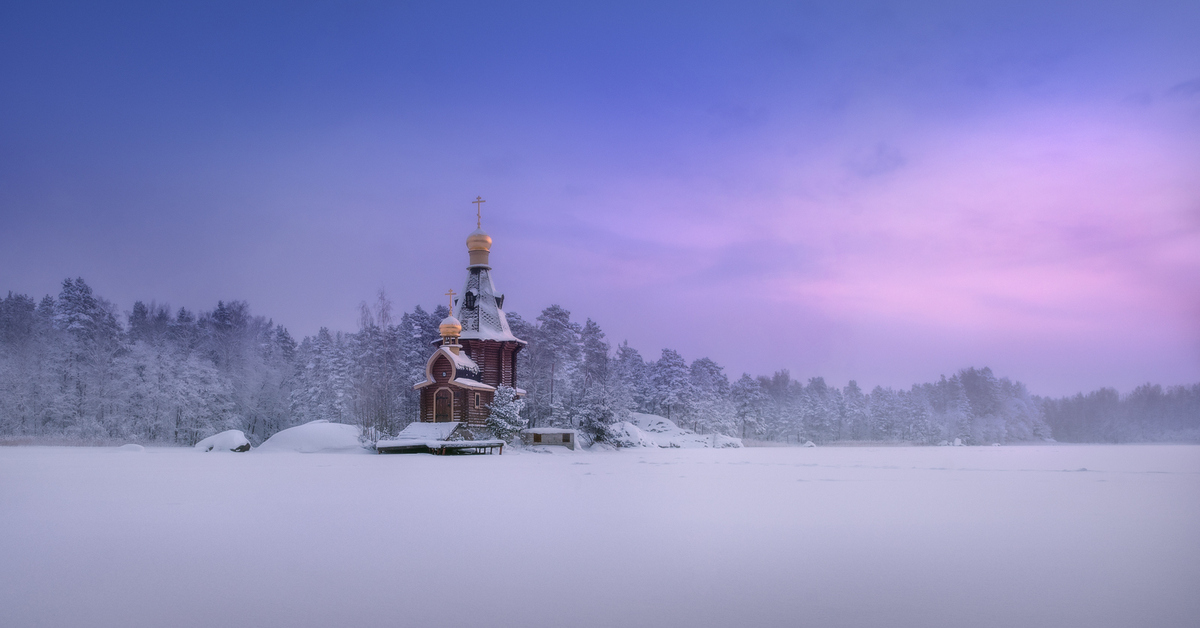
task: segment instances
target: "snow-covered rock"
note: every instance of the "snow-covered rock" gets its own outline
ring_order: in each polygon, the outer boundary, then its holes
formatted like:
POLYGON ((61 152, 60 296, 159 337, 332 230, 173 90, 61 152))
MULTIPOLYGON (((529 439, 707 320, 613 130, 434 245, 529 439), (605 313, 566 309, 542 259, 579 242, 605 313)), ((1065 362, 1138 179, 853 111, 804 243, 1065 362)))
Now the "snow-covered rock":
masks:
POLYGON ((132 444, 126 444, 118 447, 117 450, 124 453, 141 453, 145 451, 144 447, 140 445, 130 443, 132 444))
POLYGON ((270 437, 258 447, 257 451, 279 452, 290 451, 305 453, 332 452, 366 452, 359 438, 359 429, 355 426, 330 422, 323 420, 319 420, 283 430, 270 437))
POLYGON ((657 443, 649 436, 632 423, 628 422, 619 422, 609 426, 608 431, 608 436, 609 442, 618 447, 624 448, 643 447, 658 447, 657 443))
POLYGON ((251 446, 249 441, 241 430, 227 430, 204 439, 198 442, 195 446, 196 450, 205 452, 214 451, 223 451, 244 452, 249 450, 251 446))
POLYGON ((803 447, 816 447, 816 445, 813 441, 809 440, 810 441, 806 441, 803 445, 803 447))
POLYGON ((632 413, 630 421, 617 423, 609 427, 609 437, 611 443, 620 447, 700 448, 735 448, 743 446, 740 439, 718 434, 700 434, 681 428, 671 421, 661 416, 638 413, 632 413))

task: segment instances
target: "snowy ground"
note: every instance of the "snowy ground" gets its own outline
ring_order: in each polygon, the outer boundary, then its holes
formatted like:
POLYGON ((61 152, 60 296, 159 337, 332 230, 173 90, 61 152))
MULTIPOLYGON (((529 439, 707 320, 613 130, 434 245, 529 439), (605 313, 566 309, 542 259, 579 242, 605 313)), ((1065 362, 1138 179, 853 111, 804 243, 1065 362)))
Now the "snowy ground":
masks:
POLYGON ((9 628, 32 626, 954 626, 1200 626, 1200 446, 1043 446, 1039 447, 662 450, 460 457, 277 453, 213 454, 184 449, 5 447, 0 449, 0 621, 9 628))

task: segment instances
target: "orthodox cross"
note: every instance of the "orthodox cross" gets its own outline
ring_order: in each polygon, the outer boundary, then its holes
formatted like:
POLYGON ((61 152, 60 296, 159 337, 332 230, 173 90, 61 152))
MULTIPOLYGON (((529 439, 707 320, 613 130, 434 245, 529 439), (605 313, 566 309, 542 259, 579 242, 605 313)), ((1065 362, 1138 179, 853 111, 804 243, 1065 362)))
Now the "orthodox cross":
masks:
POLYGON ((483 203, 487 201, 483 199, 482 200, 481 196, 477 196, 476 200, 471 203, 476 204, 477 208, 477 229, 481 227, 481 215, 480 211, 482 202, 483 203))
POLYGON ((453 314, 453 309, 454 305, 453 298, 456 294, 451 288, 445 295, 447 295, 449 299, 449 307, 451 315, 453 314))

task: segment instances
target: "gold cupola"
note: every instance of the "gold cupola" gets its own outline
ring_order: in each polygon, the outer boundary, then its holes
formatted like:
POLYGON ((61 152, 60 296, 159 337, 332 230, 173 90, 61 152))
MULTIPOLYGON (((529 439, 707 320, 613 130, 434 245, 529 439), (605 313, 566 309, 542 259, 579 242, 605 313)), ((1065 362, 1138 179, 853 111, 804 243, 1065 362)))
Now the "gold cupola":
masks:
POLYGON ((461 323, 453 314, 455 292, 451 289, 445 293, 448 298, 449 308, 450 314, 442 320, 439 326, 439 332, 442 338, 442 344, 449 347, 452 352, 456 354, 459 352, 459 338, 463 328, 461 323))
POLYGON ((439 331, 443 339, 457 338, 461 335, 462 329, 462 325, 458 319, 451 315, 442 320, 439 326, 439 331))
POLYGON ((492 240, 490 236, 480 228, 478 228, 468 235, 466 242, 469 253, 469 262, 471 266, 487 266, 489 262, 489 256, 492 240))
POLYGON ((458 354, 460 350, 459 338, 462 331, 462 326, 459 320, 452 315, 443 319, 439 326, 439 331, 442 337, 442 344, 455 354, 458 354))
POLYGON ((466 242, 469 253, 469 267, 479 266, 488 267, 488 261, 492 239, 481 227, 481 205, 487 201, 478 196, 476 200, 471 202, 477 206, 477 229, 468 235, 466 242))

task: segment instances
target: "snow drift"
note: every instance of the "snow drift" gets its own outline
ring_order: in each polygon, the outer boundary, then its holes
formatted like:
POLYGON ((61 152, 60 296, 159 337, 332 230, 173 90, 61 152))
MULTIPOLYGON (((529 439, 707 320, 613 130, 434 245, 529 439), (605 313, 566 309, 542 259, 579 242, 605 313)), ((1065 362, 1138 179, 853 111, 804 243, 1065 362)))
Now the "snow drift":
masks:
POLYGON ((743 446, 741 439, 718 434, 699 434, 679 427, 673 422, 661 416, 632 412, 630 421, 617 423, 609 427, 611 443, 620 447, 699 448, 737 448, 743 446))
POLYGON ((204 439, 198 442, 194 448, 199 451, 207 452, 214 451, 223 451, 244 452, 250 450, 250 442, 241 430, 227 430, 204 439))
POLYGON ((351 425, 332 423, 321 419, 298 426, 283 430, 270 437, 258 447, 256 451, 267 451, 271 452, 292 451, 303 453, 336 452, 366 452, 359 438, 359 429, 351 425))

